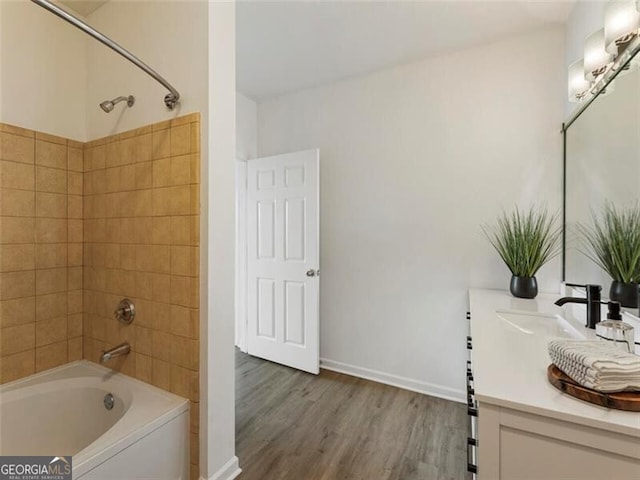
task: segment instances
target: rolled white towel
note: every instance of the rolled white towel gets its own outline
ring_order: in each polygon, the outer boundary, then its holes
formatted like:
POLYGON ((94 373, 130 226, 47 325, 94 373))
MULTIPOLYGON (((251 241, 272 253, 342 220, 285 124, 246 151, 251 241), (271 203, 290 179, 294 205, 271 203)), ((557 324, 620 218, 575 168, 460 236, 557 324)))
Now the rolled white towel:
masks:
POLYGON ((588 388, 605 392, 640 390, 640 356, 625 352, 606 342, 598 340, 594 341, 566 340, 559 339, 550 341, 548 347, 549 356, 554 364, 576 382, 588 388))

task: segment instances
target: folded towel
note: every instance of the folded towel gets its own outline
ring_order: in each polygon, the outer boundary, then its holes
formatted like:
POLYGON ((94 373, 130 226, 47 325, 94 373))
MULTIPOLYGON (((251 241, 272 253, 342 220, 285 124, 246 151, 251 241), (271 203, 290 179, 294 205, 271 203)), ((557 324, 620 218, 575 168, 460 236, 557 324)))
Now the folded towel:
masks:
POLYGON ((594 341, 566 340, 550 340, 548 347, 549 356, 554 364, 577 383, 591 389, 604 392, 631 391, 640 390, 640 356, 625 352, 608 342, 599 340, 594 341))

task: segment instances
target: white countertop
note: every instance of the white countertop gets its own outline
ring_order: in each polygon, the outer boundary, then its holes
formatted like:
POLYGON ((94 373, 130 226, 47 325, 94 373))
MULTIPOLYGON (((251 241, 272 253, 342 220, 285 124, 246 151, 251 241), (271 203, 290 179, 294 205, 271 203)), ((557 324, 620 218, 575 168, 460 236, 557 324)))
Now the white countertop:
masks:
POLYGON ((574 327, 589 338, 595 338, 595 332, 584 327, 584 323, 567 315, 570 309, 557 307, 553 303, 562 295, 540 294, 534 300, 516 299, 506 291, 471 289, 469 293, 471 317, 472 354, 475 396, 479 402, 501 406, 634 436, 640 438, 640 413, 613 410, 587 403, 562 393, 548 382, 546 371, 550 362, 547 352, 547 345, 550 337, 542 335, 529 335, 507 328, 496 312, 505 311, 530 312, 536 314, 560 314, 574 327))

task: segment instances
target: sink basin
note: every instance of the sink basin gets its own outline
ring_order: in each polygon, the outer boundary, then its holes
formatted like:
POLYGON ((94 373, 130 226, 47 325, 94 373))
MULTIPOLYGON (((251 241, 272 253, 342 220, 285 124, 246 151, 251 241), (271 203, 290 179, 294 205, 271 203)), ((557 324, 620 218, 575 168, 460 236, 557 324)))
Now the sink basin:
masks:
POLYGON ((546 314, 531 312, 503 311, 496 311, 497 315, 505 328, 511 331, 527 335, 538 335, 546 337, 556 337, 576 339, 584 339, 587 337, 574 327, 565 319, 559 315, 546 314))

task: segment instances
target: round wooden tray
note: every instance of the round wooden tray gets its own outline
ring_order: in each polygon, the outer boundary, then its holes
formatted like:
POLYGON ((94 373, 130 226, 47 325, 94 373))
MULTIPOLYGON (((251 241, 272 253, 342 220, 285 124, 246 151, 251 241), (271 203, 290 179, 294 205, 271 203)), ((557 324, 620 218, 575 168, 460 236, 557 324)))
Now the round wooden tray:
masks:
POLYGON ((564 373, 553 364, 550 364, 547 370, 547 376, 550 383, 563 392, 581 400, 600 406, 613 409, 636 412, 640 412, 640 392, 630 392, 606 393, 600 392, 581 386, 564 373))

